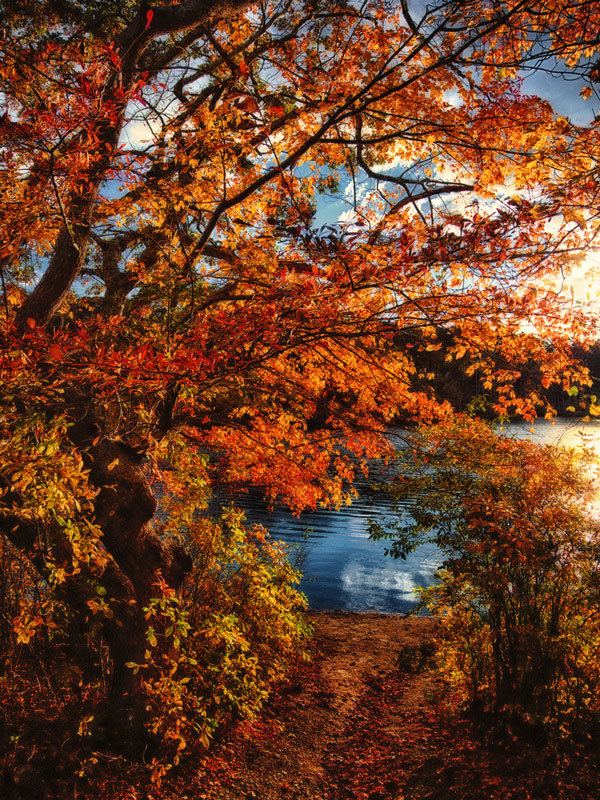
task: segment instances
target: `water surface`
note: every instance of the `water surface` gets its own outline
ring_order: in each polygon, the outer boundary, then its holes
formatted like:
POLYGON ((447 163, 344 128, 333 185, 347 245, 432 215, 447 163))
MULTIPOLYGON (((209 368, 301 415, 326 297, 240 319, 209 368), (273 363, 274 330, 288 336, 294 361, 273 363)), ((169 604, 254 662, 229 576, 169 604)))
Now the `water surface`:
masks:
MULTIPOLYGON (((385 468, 376 464, 373 475, 356 483, 359 495, 352 505, 338 511, 324 510, 302 513, 299 518, 283 510, 269 511, 258 493, 251 494, 243 500, 249 523, 262 523, 274 537, 296 547, 302 559, 303 579, 300 586, 313 609, 337 609, 353 611, 407 612, 416 604, 415 589, 432 583, 441 558, 434 546, 421 546, 405 560, 394 560, 384 554, 387 543, 369 540, 368 519, 380 520, 391 513, 391 503, 384 493, 374 491, 371 484, 385 477, 385 468)), ((533 426, 529 423, 514 423, 504 426, 504 434, 531 438, 537 441, 577 446, 583 437, 600 447, 600 421, 586 423, 564 419, 553 422, 540 420, 533 426)))

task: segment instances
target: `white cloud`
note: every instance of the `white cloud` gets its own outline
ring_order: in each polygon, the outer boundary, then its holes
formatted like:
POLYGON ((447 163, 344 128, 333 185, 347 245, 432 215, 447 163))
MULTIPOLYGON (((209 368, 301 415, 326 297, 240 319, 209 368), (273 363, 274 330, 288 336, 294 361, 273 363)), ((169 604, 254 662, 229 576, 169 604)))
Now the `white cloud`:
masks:
POLYGON ((562 290, 564 294, 570 295, 575 304, 589 307, 600 311, 600 288, 598 279, 600 270, 600 252, 594 251, 588 253, 581 264, 573 268, 570 274, 566 276, 562 284, 562 290))
POLYGON ((134 148, 143 148, 154 142, 161 126, 158 120, 138 119, 134 119, 124 125, 120 138, 119 144, 134 148))

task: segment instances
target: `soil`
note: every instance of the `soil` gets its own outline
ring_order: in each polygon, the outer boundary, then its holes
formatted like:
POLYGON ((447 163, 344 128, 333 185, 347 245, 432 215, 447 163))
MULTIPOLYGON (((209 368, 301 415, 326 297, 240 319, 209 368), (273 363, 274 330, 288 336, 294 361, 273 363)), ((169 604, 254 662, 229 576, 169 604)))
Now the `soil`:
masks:
MULTIPOLYGON (((396 669, 399 653, 426 650, 436 625, 435 619, 407 618, 391 615, 334 613, 311 613, 315 629, 313 663, 297 670, 290 684, 274 699, 261 723, 266 726, 259 736, 253 724, 236 731, 236 736, 247 740, 237 770, 230 778, 231 786, 219 787, 220 800, 279 800, 285 798, 330 800, 335 784, 344 784, 343 757, 349 751, 353 760, 357 757, 350 729, 373 692, 381 694, 386 680, 396 669)), ((435 682, 430 673, 423 672, 412 675, 405 688, 406 700, 414 710, 425 707, 427 693, 435 682)), ((387 716, 380 730, 391 740, 404 738, 407 721, 398 708, 387 716)))
MULTIPOLYGON (((0 800, 185 800, 600 800, 600 759, 597 748, 581 742, 552 747, 534 730, 519 735, 491 729, 488 721, 467 718, 449 707, 435 665, 436 632, 441 624, 434 618, 363 613, 313 612, 309 616, 315 630, 311 659, 295 665, 286 683, 279 687, 256 720, 235 723, 223 732, 208 752, 199 748, 159 781, 150 781, 147 766, 105 753, 93 752, 82 778, 77 754, 55 723, 55 736, 22 736, 18 746, 19 763, 3 770, 0 752, 0 800)), ((39 732, 53 727, 39 719, 39 732)))
POLYGON ((237 724, 221 738, 191 782, 172 786, 168 796, 178 800, 426 800, 587 800, 600 799, 600 787, 596 759, 579 752, 558 754, 540 742, 495 737, 472 721, 450 713, 438 700, 440 680, 433 667, 434 639, 439 623, 435 618, 362 613, 314 612, 309 615, 315 627, 313 658, 295 669, 288 684, 282 686, 258 720, 237 724))

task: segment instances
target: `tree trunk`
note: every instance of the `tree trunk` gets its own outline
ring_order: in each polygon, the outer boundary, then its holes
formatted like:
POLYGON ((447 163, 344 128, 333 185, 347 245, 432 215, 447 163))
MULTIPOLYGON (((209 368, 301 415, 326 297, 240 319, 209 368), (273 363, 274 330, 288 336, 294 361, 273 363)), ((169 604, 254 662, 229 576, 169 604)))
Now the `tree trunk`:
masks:
POLYGON ((142 664, 148 644, 146 636, 148 627, 144 611, 152 598, 160 594, 159 580, 177 592, 192 565, 191 559, 181 546, 160 540, 151 522, 157 507, 157 501, 141 466, 142 453, 121 440, 102 438, 95 444, 88 444, 91 434, 97 439, 98 425, 87 420, 70 428, 70 435, 74 443, 80 447, 86 467, 90 470, 90 483, 99 490, 95 502, 95 521, 101 529, 103 544, 114 561, 104 572, 102 581, 113 617, 104 623, 103 632, 109 649, 113 670, 109 701, 109 717, 123 727, 139 728, 144 719, 145 702, 142 691, 143 672, 136 674, 126 663, 142 664))
POLYGON ((18 514, 19 497, 4 481, 5 501, 15 507, 15 514, 4 515, 0 523, 0 530, 31 562, 42 576, 46 577, 49 563, 64 567, 70 576, 56 588, 73 613, 71 636, 75 639, 69 649, 70 657, 81 658, 88 645, 90 601, 98 599, 97 589, 102 586, 109 613, 102 621, 101 632, 108 647, 112 669, 111 683, 105 713, 100 723, 113 740, 116 733, 120 741, 143 743, 147 738, 143 735, 147 714, 143 685, 144 671, 135 672, 127 663, 144 664, 148 625, 144 611, 152 597, 159 596, 164 585, 177 592, 193 562, 181 546, 162 541, 151 522, 157 507, 156 499, 141 466, 142 454, 122 441, 99 435, 100 425, 87 415, 68 429, 72 442, 82 454, 91 485, 99 491, 94 502, 94 515, 92 520, 102 531, 101 541, 109 557, 105 566, 80 562, 80 571, 72 576, 73 549, 61 525, 47 525, 42 532, 33 521, 21 519, 18 514))

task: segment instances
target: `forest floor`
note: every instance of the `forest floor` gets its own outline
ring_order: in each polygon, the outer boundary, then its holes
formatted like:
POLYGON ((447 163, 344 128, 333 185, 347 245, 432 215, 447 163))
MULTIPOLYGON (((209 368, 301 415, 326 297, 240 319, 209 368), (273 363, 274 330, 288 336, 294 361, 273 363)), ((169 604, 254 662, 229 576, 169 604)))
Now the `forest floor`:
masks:
POLYGON ((288 683, 280 689, 257 721, 238 724, 219 740, 195 778, 171 787, 173 800, 312 800, 500 800, 600 800, 600 779, 596 766, 582 754, 559 754, 538 744, 506 740, 501 744, 483 735, 472 722, 448 714, 437 700, 440 682, 432 666, 437 621, 433 618, 335 612, 311 613, 315 629, 312 660, 296 668, 288 683))
MULTIPOLYGON (((494 736, 486 728, 449 710, 440 700, 440 680, 434 665, 436 618, 363 613, 313 612, 308 615, 315 628, 311 659, 298 664, 255 721, 238 722, 223 732, 210 750, 195 753, 166 775, 160 784, 150 782, 147 767, 97 752, 88 766, 95 765, 86 778, 77 778, 76 755, 55 721, 39 719, 34 731, 24 732, 18 748, 22 763, 7 769, 0 754, 0 800, 207 800, 600 800, 600 774, 598 754, 572 747, 559 753, 538 741, 494 736)), ((31 696, 32 715, 36 708, 35 698, 31 696)))

